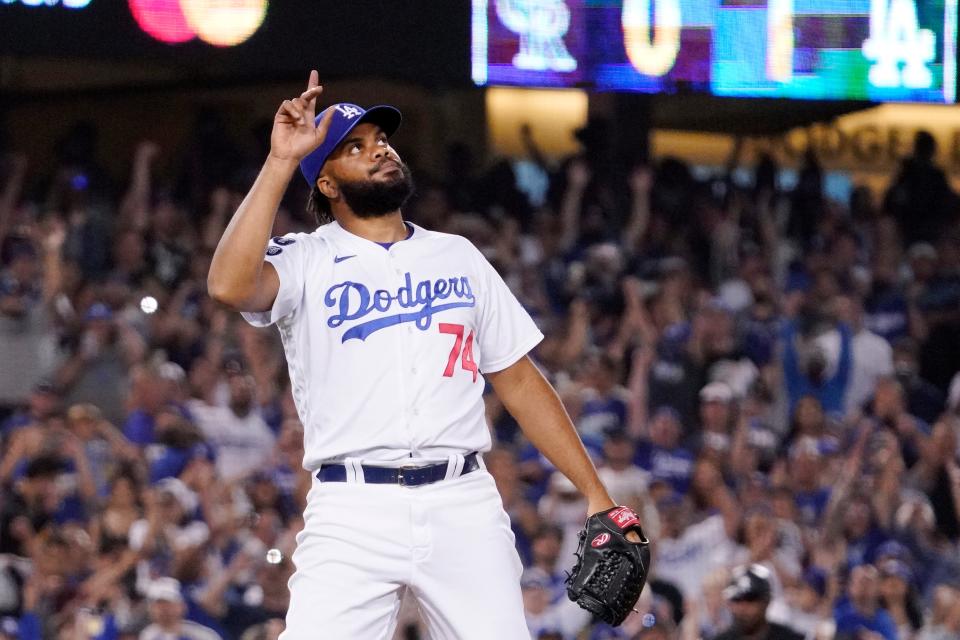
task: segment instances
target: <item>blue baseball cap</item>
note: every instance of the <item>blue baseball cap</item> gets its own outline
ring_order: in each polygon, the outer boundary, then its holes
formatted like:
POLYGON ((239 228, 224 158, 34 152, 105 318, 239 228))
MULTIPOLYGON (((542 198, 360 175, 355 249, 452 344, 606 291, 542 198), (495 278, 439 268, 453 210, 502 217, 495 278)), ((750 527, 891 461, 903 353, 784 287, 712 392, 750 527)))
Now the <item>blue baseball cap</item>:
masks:
POLYGON ((909 585, 913 580, 914 576, 913 571, 909 565, 903 561, 891 558, 879 564, 880 573, 882 577, 897 577, 909 585))
POLYGON ((910 562, 913 560, 911 551, 903 544, 895 540, 888 540, 878 546, 875 553, 875 557, 879 559, 887 559, 891 558, 905 562, 910 562))
POLYGON ((400 111, 394 107, 386 105, 378 105, 366 110, 354 104, 346 103, 339 103, 330 106, 315 117, 315 126, 319 125, 324 115, 331 109, 335 110, 323 143, 299 162, 301 171, 308 184, 312 188, 327 158, 344 139, 353 128, 362 123, 368 122, 378 125, 389 137, 399 128, 402 118, 400 111))

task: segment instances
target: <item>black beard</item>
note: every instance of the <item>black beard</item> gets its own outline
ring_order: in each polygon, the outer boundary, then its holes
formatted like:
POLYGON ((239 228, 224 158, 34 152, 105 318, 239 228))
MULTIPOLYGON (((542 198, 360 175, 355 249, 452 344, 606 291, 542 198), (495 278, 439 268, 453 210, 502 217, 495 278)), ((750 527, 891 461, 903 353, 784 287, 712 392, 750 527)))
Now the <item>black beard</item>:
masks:
POLYGON ((388 182, 362 181, 351 182, 341 181, 338 185, 345 202, 357 217, 365 219, 380 217, 396 211, 407 201, 414 191, 414 187, 410 170, 405 164, 400 164, 401 176, 388 182))

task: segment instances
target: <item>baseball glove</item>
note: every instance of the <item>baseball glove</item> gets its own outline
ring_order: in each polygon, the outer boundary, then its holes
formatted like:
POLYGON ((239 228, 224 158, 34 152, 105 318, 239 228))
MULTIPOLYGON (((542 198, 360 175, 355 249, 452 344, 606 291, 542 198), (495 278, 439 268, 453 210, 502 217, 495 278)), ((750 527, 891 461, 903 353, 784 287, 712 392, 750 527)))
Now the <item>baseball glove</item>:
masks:
POLYGON ((579 535, 576 564, 566 580, 568 598, 603 621, 614 626, 621 624, 636 604, 648 575, 650 564, 649 542, 643 533, 637 515, 628 507, 620 506, 589 516, 579 535), (634 531, 640 536, 640 542, 632 542, 625 537, 629 531, 634 531))

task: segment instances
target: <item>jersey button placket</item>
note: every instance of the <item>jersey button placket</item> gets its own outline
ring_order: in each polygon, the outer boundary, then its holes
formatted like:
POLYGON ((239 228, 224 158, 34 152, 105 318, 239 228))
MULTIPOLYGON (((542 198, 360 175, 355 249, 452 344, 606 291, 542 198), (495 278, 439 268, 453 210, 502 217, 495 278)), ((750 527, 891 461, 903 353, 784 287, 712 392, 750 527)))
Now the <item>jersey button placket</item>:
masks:
POLYGON ((397 264, 395 255, 392 248, 387 250, 389 263, 395 275, 402 275, 403 272, 399 265, 397 264))
MULTIPOLYGON (((400 395, 400 406, 404 407, 402 420, 404 424, 405 437, 411 452, 415 450, 415 424, 416 412, 411 410, 410 404, 412 395, 411 387, 414 383, 410 371, 416 367, 410 361, 410 353, 411 347, 406 340, 401 339, 397 341, 398 353, 398 370, 400 381, 398 388, 400 395)), ((403 271, 392 248, 387 251, 387 270, 394 272, 395 290, 404 284, 403 271)), ((412 330, 408 323, 407 330, 412 330)))

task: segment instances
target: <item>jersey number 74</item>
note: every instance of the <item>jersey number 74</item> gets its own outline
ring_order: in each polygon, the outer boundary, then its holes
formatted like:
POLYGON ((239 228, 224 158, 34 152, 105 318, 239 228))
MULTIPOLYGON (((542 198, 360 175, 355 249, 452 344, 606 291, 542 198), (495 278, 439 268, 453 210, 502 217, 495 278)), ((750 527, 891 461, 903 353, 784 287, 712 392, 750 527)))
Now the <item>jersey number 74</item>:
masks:
POLYGON ((443 377, 453 377, 458 357, 459 357, 462 369, 472 373, 473 382, 476 382, 478 374, 478 367, 473 357, 473 350, 474 332, 471 330, 467 337, 464 345, 464 325, 448 323, 439 323, 439 333, 451 334, 455 336, 455 341, 443 373, 443 377))

